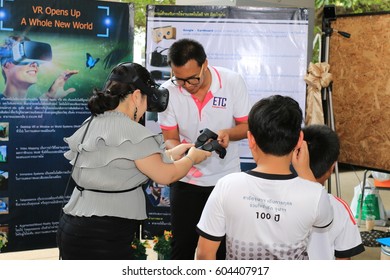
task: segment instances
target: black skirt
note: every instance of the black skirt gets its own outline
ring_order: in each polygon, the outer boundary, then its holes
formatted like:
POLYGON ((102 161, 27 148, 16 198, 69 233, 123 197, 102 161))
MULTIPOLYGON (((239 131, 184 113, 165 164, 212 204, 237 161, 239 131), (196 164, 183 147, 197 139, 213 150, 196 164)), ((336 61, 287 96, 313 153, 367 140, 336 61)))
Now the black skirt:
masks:
POLYGON ((105 216, 103 217, 94 216, 90 217, 79 217, 63 214, 60 220, 59 227, 57 233, 57 242, 60 254, 60 258, 64 260, 127 260, 132 259, 131 241, 133 241, 135 234, 139 232, 140 221, 122 218, 105 216))

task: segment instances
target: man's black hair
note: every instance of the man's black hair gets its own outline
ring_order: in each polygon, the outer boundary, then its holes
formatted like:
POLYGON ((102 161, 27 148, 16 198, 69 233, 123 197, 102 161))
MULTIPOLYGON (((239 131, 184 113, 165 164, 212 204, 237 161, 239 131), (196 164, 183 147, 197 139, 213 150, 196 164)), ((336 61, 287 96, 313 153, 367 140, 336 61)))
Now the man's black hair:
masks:
POLYGON ((185 65, 188 61, 193 59, 197 61, 198 66, 201 66, 205 61, 207 57, 204 49, 202 45, 198 42, 194 40, 190 39, 184 38, 173 43, 170 47, 168 53, 168 59, 167 61, 169 65, 174 65, 179 67, 185 65))

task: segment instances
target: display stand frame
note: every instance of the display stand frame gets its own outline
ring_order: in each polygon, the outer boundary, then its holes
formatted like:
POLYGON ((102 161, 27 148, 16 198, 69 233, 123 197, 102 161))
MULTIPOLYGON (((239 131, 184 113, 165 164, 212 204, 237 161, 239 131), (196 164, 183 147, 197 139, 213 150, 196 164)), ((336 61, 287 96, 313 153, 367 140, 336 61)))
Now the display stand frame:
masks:
MULTIPOLYGON (((324 8, 323 20, 322 21, 323 39, 322 41, 324 45, 322 46, 321 61, 324 62, 329 63, 329 58, 330 38, 334 31, 331 26, 331 22, 336 20, 336 14, 334 5, 326 5, 324 8)), ((324 115, 324 120, 325 124, 329 126, 335 132, 335 126, 333 106, 332 95, 332 81, 328 86, 322 89, 322 95, 324 115)), ((341 197, 340 181, 338 163, 336 161, 334 170, 335 174, 336 188, 336 196, 341 197)), ((336 32, 346 38, 350 38, 350 34, 346 32, 336 30, 336 32)), ((331 193, 331 180, 328 180, 328 192, 331 193)))

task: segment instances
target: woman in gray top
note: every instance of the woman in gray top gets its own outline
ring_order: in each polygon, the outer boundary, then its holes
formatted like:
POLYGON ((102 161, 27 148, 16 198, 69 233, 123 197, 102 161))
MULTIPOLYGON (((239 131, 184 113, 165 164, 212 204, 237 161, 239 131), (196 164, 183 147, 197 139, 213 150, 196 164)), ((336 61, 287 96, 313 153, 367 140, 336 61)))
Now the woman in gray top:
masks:
POLYGON ((73 166, 72 177, 76 185, 69 201, 64 207, 57 235, 57 239, 61 259, 131 259, 131 243, 141 221, 147 218, 144 193, 141 187, 149 178, 160 184, 169 184, 183 178, 193 166, 206 159, 212 153, 194 148, 192 144, 183 144, 166 152, 161 134, 157 135, 139 123, 146 110, 154 112, 164 111, 167 105, 169 94, 167 90, 157 86, 146 69, 135 63, 122 63, 115 67, 110 74, 103 90, 95 90, 88 103, 92 116, 71 136, 64 139, 71 149, 64 154, 73 166))

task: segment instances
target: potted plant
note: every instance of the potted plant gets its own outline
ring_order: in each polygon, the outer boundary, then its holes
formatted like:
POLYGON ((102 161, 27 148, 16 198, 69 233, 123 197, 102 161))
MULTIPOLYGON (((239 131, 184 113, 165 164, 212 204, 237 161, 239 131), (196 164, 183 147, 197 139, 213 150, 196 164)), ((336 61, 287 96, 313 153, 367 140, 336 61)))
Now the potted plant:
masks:
POLYGON ((164 234, 161 236, 155 236, 153 241, 154 245, 153 249, 158 255, 158 259, 161 260, 166 260, 170 259, 171 251, 171 243, 172 233, 173 232, 164 230, 164 234))
POLYGON ((150 248, 150 246, 147 240, 143 241, 143 242, 139 239, 138 238, 134 238, 132 244, 131 242, 131 247, 133 251, 133 258, 136 260, 146 260, 148 255, 146 253, 146 248, 150 248))
POLYGON ((1 253, 2 248, 7 246, 8 240, 7 235, 8 234, 4 232, 0 232, 0 251, 1 253))

